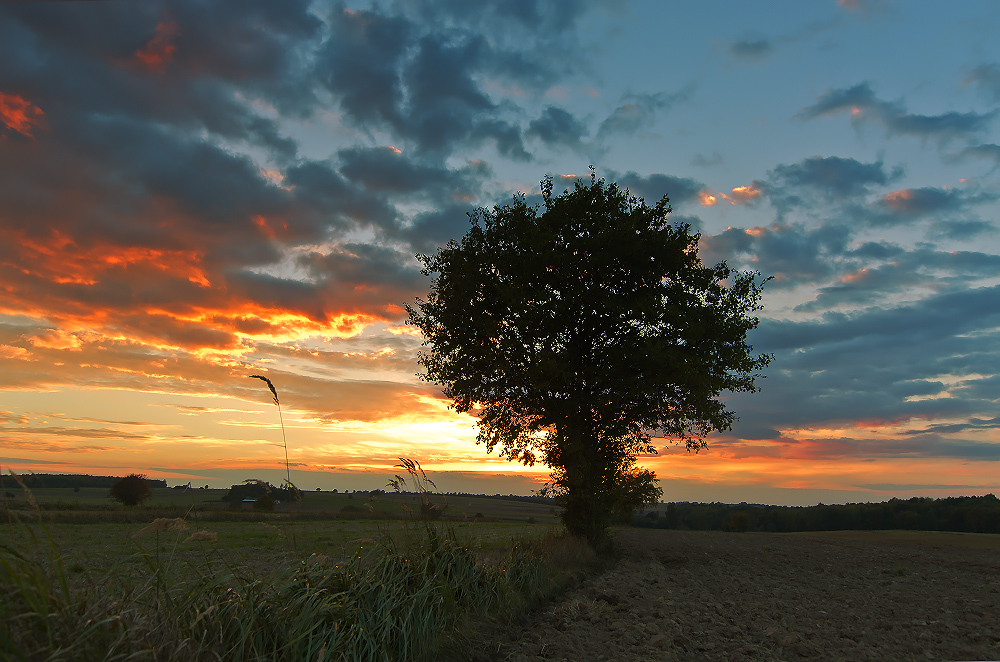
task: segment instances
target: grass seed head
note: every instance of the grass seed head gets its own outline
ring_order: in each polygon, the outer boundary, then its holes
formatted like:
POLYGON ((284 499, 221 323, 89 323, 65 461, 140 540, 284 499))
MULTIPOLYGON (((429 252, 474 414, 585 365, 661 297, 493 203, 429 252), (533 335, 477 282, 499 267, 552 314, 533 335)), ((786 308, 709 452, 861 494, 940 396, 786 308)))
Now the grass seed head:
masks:
POLYGON ((187 537, 183 542, 184 543, 199 541, 211 541, 213 542, 217 541, 218 537, 216 533, 205 530, 201 530, 194 533, 187 537))

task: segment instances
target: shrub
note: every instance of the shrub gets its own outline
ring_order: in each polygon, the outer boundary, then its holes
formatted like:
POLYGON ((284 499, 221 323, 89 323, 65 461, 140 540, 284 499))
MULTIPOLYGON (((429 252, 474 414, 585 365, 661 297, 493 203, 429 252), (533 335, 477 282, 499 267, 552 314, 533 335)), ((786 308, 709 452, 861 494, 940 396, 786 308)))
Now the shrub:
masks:
POLYGON ((112 500, 120 502, 125 506, 135 506, 140 504, 148 499, 152 496, 152 490, 144 474, 131 474, 113 484, 109 492, 109 496, 112 500))
POLYGON ((270 512, 274 511, 275 505, 275 501, 273 497, 270 493, 266 492, 256 499, 253 504, 253 510, 259 512, 270 512))

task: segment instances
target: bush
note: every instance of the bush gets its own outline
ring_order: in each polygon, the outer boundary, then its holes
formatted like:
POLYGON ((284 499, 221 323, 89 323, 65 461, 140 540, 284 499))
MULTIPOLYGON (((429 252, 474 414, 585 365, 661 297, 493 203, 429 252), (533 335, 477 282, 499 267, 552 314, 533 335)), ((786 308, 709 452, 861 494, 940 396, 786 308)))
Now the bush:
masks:
POLYGON ((109 496, 112 500, 120 502, 125 506, 135 506, 140 504, 148 499, 152 496, 152 490, 144 474, 131 474, 113 484, 109 492, 109 496))
POLYGON ((275 507, 275 501, 270 493, 264 493, 257 498, 253 503, 253 510, 257 512, 273 512, 275 507))

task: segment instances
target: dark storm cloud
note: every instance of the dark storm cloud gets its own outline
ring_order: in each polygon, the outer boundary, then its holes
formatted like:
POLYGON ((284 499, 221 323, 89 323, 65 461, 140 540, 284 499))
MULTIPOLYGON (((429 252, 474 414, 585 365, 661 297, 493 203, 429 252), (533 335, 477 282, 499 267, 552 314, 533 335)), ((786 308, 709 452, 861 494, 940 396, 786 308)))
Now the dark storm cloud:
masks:
POLYGON ((652 206, 665 195, 669 196, 672 206, 678 207, 697 198, 698 193, 706 189, 705 185, 691 178, 679 177, 657 173, 643 176, 633 171, 628 171, 624 173, 609 172, 609 178, 623 188, 628 188, 632 194, 644 199, 648 205, 652 206))
MULTIPOLYGON (((295 156, 295 142, 281 135, 274 120, 257 112, 250 99, 295 115, 307 112, 313 96, 303 56, 322 24, 307 11, 308 3, 294 1, 279 8, 268 2, 239 3, 239 11, 230 11, 224 3, 177 2, 164 3, 4 6, 10 22, 2 21, 13 38, 0 45, 0 70, 5 90, 24 94, 43 109, 47 126, 33 152, 6 155, 23 163, 8 181, 15 205, 19 190, 37 199, 39 187, 50 187, 64 197, 70 180, 85 183, 92 209, 79 209, 73 216, 85 218, 90 239, 103 230, 130 242, 143 233, 149 242, 173 243, 176 233, 163 233, 153 224, 127 224, 118 219, 139 212, 153 200, 166 201, 189 218, 188 228, 199 235, 226 232, 229 243, 260 242, 259 231, 250 220, 258 216, 282 215, 287 238, 317 238, 338 215, 331 212, 324 220, 298 207, 294 196, 267 181, 249 156, 235 153, 224 143, 234 141, 261 148, 283 162, 295 156), (74 173, 73 179, 57 173, 59 169, 74 173)), ((260 254, 249 246, 229 253, 260 254)))
POLYGON ((484 162, 473 162, 462 168, 449 168, 437 163, 411 160, 405 154, 391 147, 378 147, 372 148, 354 147, 341 150, 338 154, 341 164, 339 172, 352 182, 363 186, 369 191, 404 195, 418 193, 432 196, 437 199, 457 199, 470 198, 480 195, 482 181, 493 175, 490 166, 484 162))
MULTIPOLYGON (((276 117, 307 118, 315 107, 312 53, 324 28, 304 3, 214 3, 180 2, 0 6, 0 93, 25 99, 41 118, 28 140, 7 140, 0 154, 4 213, 0 219, 0 275, 6 286, 4 309, 157 347, 229 350, 243 345, 239 335, 322 333, 328 324, 352 314, 359 319, 399 319, 398 302, 412 299, 413 289, 382 281, 368 290, 326 277, 310 283, 266 273, 298 246, 334 241, 344 233, 360 229, 393 235, 401 217, 379 187, 363 149, 344 156, 351 179, 328 162, 298 158, 296 143, 281 132, 276 117)), ((473 196, 489 167, 474 164, 452 170, 424 165, 411 175, 427 177, 423 194, 432 201, 473 196)), ((381 258, 386 273, 415 274, 395 268, 394 255, 356 250, 375 273, 381 258)), ((350 333, 354 323, 339 321, 338 332, 350 333)))
POLYGON ((294 152, 294 144, 280 136, 273 121, 253 112, 234 94, 237 90, 243 98, 260 99, 284 111, 307 112, 314 97, 302 56, 322 24, 307 11, 307 2, 290 2, 279 7, 267 2, 240 3, 238 12, 221 3, 176 2, 120 4, 108 3, 5 5, 10 35, 0 46, 0 73, 7 89, 21 90, 44 108, 55 124, 65 115, 99 113, 106 117, 132 116, 194 130, 203 129, 225 138, 258 144, 286 158, 294 152), (159 38, 162 42, 160 51, 141 60, 140 54, 159 38))
MULTIPOLYGON (((446 244, 449 240, 461 238, 469 229, 469 215, 476 207, 471 204, 457 202, 433 210, 416 214, 411 223, 395 231, 395 237, 406 241, 417 251, 423 253, 432 253, 436 247, 446 244)), ((501 204, 506 204, 510 200, 504 200, 501 204)))
POLYGON ((996 115, 996 111, 983 114, 973 112, 961 113, 952 111, 938 115, 922 115, 908 113, 902 102, 890 102, 879 99, 866 82, 850 88, 831 90, 822 95, 814 104, 803 109, 797 116, 806 120, 847 111, 852 114, 852 123, 861 124, 871 121, 883 125, 889 135, 908 136, 937 140, 942 143, 955 139, 969 139, 987 130, 996 115))
POLYGON ((556 148, 563 147, 579 152, 584 148, 583 141, 589 134, 586 125, 569 112, 564 109, 554 106, 548 106, 539 117, 531 121, 525 134, 528 138, 537 138, 550 147, 556 148))
POLYGON ((738 40, 734 42, 728 47, 728 51, 731 56, 735 58, 750 61, 760 61, 767 58, 774 50, 773 45, 768 41, 764 39, 756 40, 738 40))
MULTIPOLYGON (((362 11, 335 10, 330 14, 331 34, 317 54, 317 76, 336 97, 352 123, 367 129, 388 129, 423 155, 445 157, 458 147, 493 144, 501 155, 518 161, 531 159, 523 144, 519 109, 493 101, 483 84, 488 81, 540 90, 556 79, 555 69, 493 32, 487 40, 466 9, 446 20, 416 20, 413 7, 401 7, 405 13, 390 14, 377 9, 362 11)), ((551 8, 528 3, 496 24, 509 27, 530 16, 551 16, 551 8)), ((545 140, 554 138, 544 116, 535 122, 532 135, 545 140)), ((429 13, 430 2, 415 11, 422 16, 429 13)), ((541 30, 539 25, 533 24, 531 30, 541 30)))
POLYGON ((500 38, 523 38, 525 33, 548 35, 556 38, 573 30, 576 21, 592 3, 584 0, 485 0, 475 3, 469 3, 463 0, 417 0, 404 3, 400 9, 408 11, 429 23, 438 22, 497 33, 500 38))
POLYGON ((337 287, 347 290, 370 290, 386 289, 405 292, 406 296, 401 299, 396 295, 386 297, 384 292, 378 294, 383 300, 406 302, 425 288, 418 264, 412 255, 391 248, 359 243, 340 244, 335 251, 326 254, 315 252, 302 256, 298 260, 299 264, 307 268, 312 276, 326 286, 337 287))
POLYGON ((327 162, 304 161, 286 170, 284 183, 290 187, 294 187, 295 199, 302 204, 305 214, 320 224, 331 226, 339 222, 340 227, 347 227, 348 221, 361 225, 390 226, 396 222, 397 211, 384 201, 365 192, 352 185, 327 162))
POLYGON ((334 11, 331 17, 331 34, 318 55, 317 77, 336 96, 342 109, 362 127, 381 124, 397 125, 402 122, 403 85, 399 70, 405 54, 411 46, 414 28, 405 18, 387 16, 372 12, 348 12, 342 9, 334 11))
POLYGON ((577 22, 595 3, 591 0, 487 0, 471 3, 460 0, 413 0, 396 4, 394 8, 418 24, 425 26, 434 26, 439 30, 454 30, 487 36, 492 48, 488 68, 490 74, 505 82, 536 92, 542 92, 562 76, 577 69, 577 63, 568 54, 578 52, 580 47, 576 35, 577 22))
POLYGON ((995 64, 984 64, 973 69, 963 82, 976 84, 982 92, 989 96, 994 102, 1000 102, 1000 67, 995 64))

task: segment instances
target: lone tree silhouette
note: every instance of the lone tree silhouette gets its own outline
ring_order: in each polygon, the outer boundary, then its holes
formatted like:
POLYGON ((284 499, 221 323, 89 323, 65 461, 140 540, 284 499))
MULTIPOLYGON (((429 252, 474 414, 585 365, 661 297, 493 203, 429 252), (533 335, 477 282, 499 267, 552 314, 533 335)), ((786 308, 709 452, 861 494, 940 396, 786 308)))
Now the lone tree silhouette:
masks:
POLYGON ((729 429, 736 418, 717 397, 724 391, 751 392, 771 356, 755 355, 745 336, 756 326, 763 281, 756 272, 736 272, 723 263, 708 268, 697 255, 699 236, 686 224, 671 225, 669 199, 665 196, 653 206, 592 175, 589 184, 579 180, 573 189, 555 197, 551 178, 541 181, 544 208, 528 206, 522 194, 507 205, 470 213, 471 227, 459 243, 453 241, 432 255, 419 255, 425 275, 435 275, 428 298, 407 307, 410 323, 422 330, 429 351, 421 352, 422 379, 441 385, 457 411, 479 415, 478 440, 491 452, 499 446, 501 457, 530 465, 540 461, 552 469, 550 490, 565 509, 563 517, 569 531, 600 546, 612 517, 658 499, 662 492, 652 471, 635 466, 638 454, 655 454, 652 435, 669 437, 696 451, 705 447, 704 437, 712 431, 729 429))
POLYGON ((140 504, 148 499, 152 496, 152 489, 147 480, 145 474, 135 474, 133 473, 123 478, 112 485, 108 495, 112 500, 120 502, 125 506, 135 506, 140 504))

